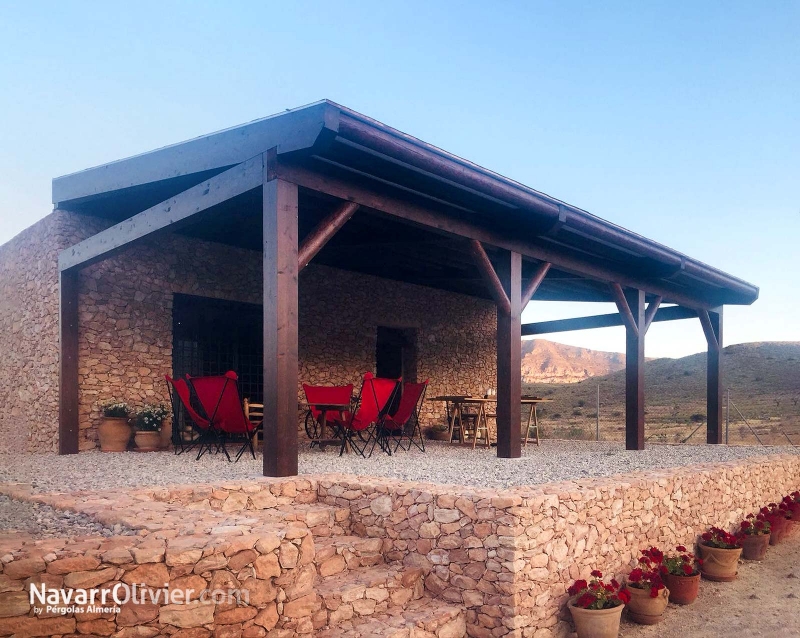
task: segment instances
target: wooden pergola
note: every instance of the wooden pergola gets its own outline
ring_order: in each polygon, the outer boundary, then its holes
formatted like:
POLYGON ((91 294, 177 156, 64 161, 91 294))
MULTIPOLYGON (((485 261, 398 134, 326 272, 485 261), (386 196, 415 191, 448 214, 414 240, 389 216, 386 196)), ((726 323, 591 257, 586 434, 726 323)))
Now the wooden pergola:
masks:
POLYGON ((60 384, 59 449, 62 454, 78 452, 78 274, 81 269, 158 233, 173 233, 230 244, 263 252, 264 370, 264 475, 285 476, 297 474, 298 274, 311 261, 339 268, 490 299, 497 304, 497 456, 508 458, 520 457, 521 336, 620 325, 626 328, 626 448, 644 449, 644 338, 651 323, 698 317, 708 342, 707 443, 721 443, 721 377, 722 307, 726 304, 752 304, 759 295, 756 287, 659 244, 441 150, 337 104, 324 101, 261 120, 53 180, 53 200, 57 208, 108 218, 113 225, 60 254, 60 384), (615 302, 620 313, 521 325, 521 311, 534 295, 543 300, 615 302))

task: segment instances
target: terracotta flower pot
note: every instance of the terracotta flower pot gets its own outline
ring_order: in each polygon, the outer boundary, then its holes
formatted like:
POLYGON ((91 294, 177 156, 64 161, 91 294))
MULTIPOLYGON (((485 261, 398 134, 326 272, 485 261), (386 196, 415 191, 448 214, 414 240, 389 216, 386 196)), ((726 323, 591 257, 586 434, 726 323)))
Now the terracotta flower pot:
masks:
POLYGON ((787 519, 782 516, 774 516, 769 519, 771 526, 771 531, 769 545, 777 545, 782 541, 785 535, 787 526, 787 519))
POLYGON ((156 451, 160 449, 161 439, 160 431, 144 431, 138 430, 135 434, 134 438, 138 451, 156 451))
POLYGON ((721 582, 728 582, 733 580, 737 577, 738 567, 738 560, 742 552, 742 547, 727 549, 712 547, 700 543, 699 546, 700 553, 703 563, 701 570, 702 576, 709 580, 721 582))
POLYGON ((591 610, 573 606, 575 598, 571 598, 568 604, 575 625, 578 638, 614 638, 618 637, 621 615, 625 605, 621 604, 613 608, 597 610, 591 610))
POLYGON ((663 619, 663 614, 667 606, 669 597, 669 591, 666 587, 660 590, 655 598, 650 596, 650 588, 638 588, 628 584, 628 590, 631 595, 631 599, 628 605, 628 617, 636 623, 649 625, 656 624, 663 619))
POLYGON ((106 452, 122 452, 126 451, 131 438, 132 430, 127 417, 103 417, 98 428, 98 435, 101 451, 106 452))
POLYGON ((758 535, 746 535, 741 538, 742 550, 742 558, 746 560, 763 560, 770 542, 770 538, 771 534, 762 534, 758 535))
POLYGON ((788 505, 789 508, 792 513, 795 520, 800 520, 800 502, 794 501, 788 505))
POLYGON ((786 519, 785 527, 784 538, 795 537, 800 529, 800 518, 796 517, 792 519, 786 519))
POLYGON ((673 574, 666 574, 664 577, 665 584, 669 591, 669 602, 681 605, 691 604, 698 597, 701 574, 699 573, 691 576, 681 576, 673 574))

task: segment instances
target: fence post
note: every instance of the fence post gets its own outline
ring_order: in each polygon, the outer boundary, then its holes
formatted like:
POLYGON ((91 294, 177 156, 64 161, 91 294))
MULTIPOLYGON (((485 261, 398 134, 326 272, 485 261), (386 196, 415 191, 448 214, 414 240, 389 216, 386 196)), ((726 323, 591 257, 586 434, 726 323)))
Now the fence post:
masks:
POLYGON ((597 386, 596 403, 596 441, 600 442, 599 441, 600 417, 600 386, 598 382, 597 386))
POLYGON ((730 388, 727 389, 726 404, 726 414, 725 437, 725 442, 727 446, 729 442, 729 421, 730 399, 730 388))

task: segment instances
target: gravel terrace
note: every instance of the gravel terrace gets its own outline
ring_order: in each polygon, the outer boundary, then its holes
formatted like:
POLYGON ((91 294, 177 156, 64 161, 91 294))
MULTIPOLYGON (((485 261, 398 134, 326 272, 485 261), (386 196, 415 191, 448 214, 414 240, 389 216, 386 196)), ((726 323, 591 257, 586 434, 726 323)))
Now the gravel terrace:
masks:
POLYGON ((134 535, 136 531, 120 524, 109 527, 99 523, 89 516, 68 511, 58 510, 46 505, 17 501, 0 494, 0 536, 8 534, 17 534, 23 536, 26 540, 53 537, 91 536, 134 535))
MULTIPOLYGON (((426 454, 414 449, 410 452, 401 451, 391 457, 378 452, 366 460, 352 454, 339 457, 337 448, 329 447, 323 451, 301 446, 299 465, 301 474, 336 472, 447 484, 493 487, 536 484, 624 473, 637 470, 663 468, 732 460, 770 454, 800 453, 798 449, 787 446, 759 446, 651 445, 644 451, 625 451, 623 443, 566 441, 544 441, 540 447, 528 446, 520 459, 497 459, 495 449, 476 449, 429 441, 426 454)), ((148 453, 102 453, 94 451, 68 456, 44 455, 0 455, 0 482, 19 482, 33 484, 35 490, 44 492, 106 489, 118 487, 196 483, 248 479, 262 476, 261 459, 243 458, 239 463, 228 463, 221 455, 205 456, 197 462, 192 455, 175 456, 170 452, 148 453)))

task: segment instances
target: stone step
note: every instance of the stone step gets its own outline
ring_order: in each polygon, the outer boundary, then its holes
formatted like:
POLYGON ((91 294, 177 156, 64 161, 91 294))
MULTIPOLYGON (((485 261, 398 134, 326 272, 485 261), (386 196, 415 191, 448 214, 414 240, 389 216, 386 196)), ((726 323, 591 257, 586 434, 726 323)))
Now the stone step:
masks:
POLYGON ((346 535, 350 530, 350 509, 322 504, 298 504, 279 506, 273 509, 259 511, 262 516, 266 515, 271 518, 278 518, 286 522, 293 522, 298 521, 303 523, 310 529, 316 540, 328 537, 346 535))
POLYGON ((326 577, 339 573, 364 567, 369 567, 385 563, 382 551, 383 541, 379 538, 366 538, 355 536, 331 536, 329 537, 315 538, 315 545, 316 553, 315 562, 319 576, 326 577))
POLYGON ((403 607, 390 606, 386 611, 363 617, 355 616, 349 619, 340 621, 338 625, 318 630, 315 634, 316 638, 463 638, 467 636, 465 615, 463 609, 427 596, 411 601, 403 607))
POLYGON ((315 586, 315 592, 320 598, 321 607, 320 614, 315 614, 315 624, 318 628, 339 626, 339 622, 386 612, 390 607, 403 608, 410 602, 422 598, 424 591, 423 571, 417 568, 407 569, 400 565, 380 565, 372 567, 343 572, 326 578, 320 578, 315 586))

